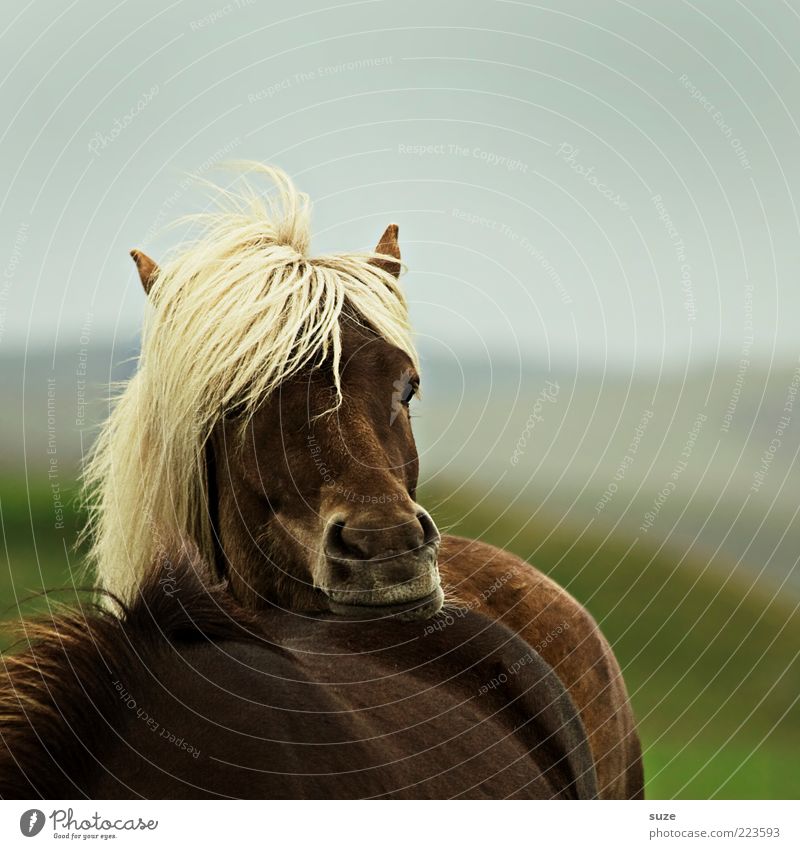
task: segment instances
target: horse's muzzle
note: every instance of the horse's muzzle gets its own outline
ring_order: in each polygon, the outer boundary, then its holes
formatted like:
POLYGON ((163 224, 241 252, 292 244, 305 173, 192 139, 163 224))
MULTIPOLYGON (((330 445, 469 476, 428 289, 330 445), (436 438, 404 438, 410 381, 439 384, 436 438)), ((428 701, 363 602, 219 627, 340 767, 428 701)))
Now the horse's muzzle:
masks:
POLYGON ((407 620, 426 619, 440 610, 445 598, 440 583, 437 556, 439 549, 439 531, 428 513, 416 504, 409 509, 387 513, 365 512, 334 515, 328 522, 325 529, 321 556, 316 571, 315 584, 325 593, 331 613, 354 619, 382 619, 388 617, 407 620))
POLYGON ((427 619, 439 611, 444 601, 437 562, 439 539, 438 533, 410 551, 388 553, 382 557, 358 558, 344 556, 339 547, 326 548, 318 568, 316 583, 326 596, 330 610, 337 615, 353 619, 382 619, 388 617, 405 620, 427 619))
POLYGON ((430 618, 441 609, 444 597, 441 587, 437 586, 435 590, 427 595, 409 602, 378 604, 373 604, 337 602, 332 595, 328 593, 328 601, 330 612, 347 619, 372 620, 386 618, 391 618, 403 621, 411 621, 430 618))

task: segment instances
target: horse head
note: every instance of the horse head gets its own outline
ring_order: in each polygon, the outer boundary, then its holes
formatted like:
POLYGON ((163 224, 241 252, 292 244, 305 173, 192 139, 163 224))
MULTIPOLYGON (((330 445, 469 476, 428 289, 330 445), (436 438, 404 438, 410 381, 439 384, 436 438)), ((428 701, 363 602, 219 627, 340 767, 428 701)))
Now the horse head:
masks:
MULTIPOLYGON (((196 247, 164 270, 139 250, 131 252, 155 316, 144 342, 140 384, 128 414, 138 416, 146 433, 129 434, 139 447, 138 480, 150 531, 157 536, 190 536, 227 579, 234 597, 252 608, 270 604, 294 610, 326 611, 352 618, 425 618, 440 610, 443 600, 437 563, 439 532, 429 514, 416 501, 418 459, 408 408, 420 382, 417 358, 406 334, 406 307, 397 283, 401 268, 396 225, 389 225, 373 253, 308 259, 302 217, 303 197, 285 180, 284 210, 257 229, 248 217, 218 219, 202 253, 196 247), (203 505, 186 502, 185 491, 195 485, 185 468, 195 462, 202 477, 203 505), (197 418, 196 428, 177 436, 175 417, 197 418), (151 468, 156 480, 139 483, 151 468), (186 441, 195 443, 194 459, 186 450, 186 441), (172 496, 154 490, 160 480, 172 496), (225 253, 219 245, 232 240, 225 253)), ((132 449, 113 429, 99 450, 100 461, 114 449, 128 457, 132 449)), ((96 460, 94 480, 108 488, 111 473, 96 460)), ((111 510, 106 500, 98 512, 111 510)))

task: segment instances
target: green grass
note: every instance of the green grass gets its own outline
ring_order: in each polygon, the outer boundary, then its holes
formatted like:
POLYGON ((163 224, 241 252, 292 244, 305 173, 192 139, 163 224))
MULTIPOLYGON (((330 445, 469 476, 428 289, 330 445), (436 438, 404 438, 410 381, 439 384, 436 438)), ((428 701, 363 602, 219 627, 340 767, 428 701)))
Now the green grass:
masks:
MULTIPOLYGON (((55 526, 57 521, 51 489, 39 477, 34 485, 27 487, 23 481, 0 479, 0 532, 2 536, 2 553, 0 557, 0 620, 11 624, 24 615, 31 615, 47 609, 49 600, 68 602, 76 600, 75 586, 86 587, 87 579, 80 573, 81 557, 73 549, 81 519, 75 505, 75 489, 61 490, 60 499, 65 504, 62 529, 55 526)), ((0 635, 0 649, 6 649, 16 637, 6 627, 0 635)))
POLYGON ((563 528, 518 508, 504 513, 502 504, 476 509, 468 497, 449 497, 441 490, 427 490, 420 496, 439 524, 451 532, 482 539, 516 552, 566 587, 591 611, 614 647, 631 694, 644 745, 648 795, 654 798, 799 798, 800 780, 790 754, 800 747, 800 615, 794 600, 774 596, 774 589, 753 584, 751 577, 718 563, 700 562, 665 548, 657 553, 653 543, 605 536, 598 531, 563 528))
MULTIPOLYGON (((531 517, 535 507, 505 511, 502 502, 476 508, 478 496, 447 497, 442 490, 426 490, 419 496, 442 528, 509 548, 552 576, 590 609, 614 647, 631 693, 644 745, 648 795, 652 798, 799 798, 800 782, 793 756, 800 746, 800 617, 795 602, 753 584, 749 577, 719 563, 700 562, 665 548, 657 554, 652 544, 615 536, 606 540, 599 532, 556 527, 558 521, 531 517)), ((54 595, 60 600, 75 600, 74 582, 84 587, 86 581, 76 572, 81 560, 72 549, 80 520, 72 491, 63 493, 65 528, 56 528, 51 493, 46 482, 33 488, 9 479, 0 481, 4 562, 0 568, 0 615, 7 620, 47 607, 47 599, 40 595, 18 607, 18 601, 45 590, 67 589, 54 595)))

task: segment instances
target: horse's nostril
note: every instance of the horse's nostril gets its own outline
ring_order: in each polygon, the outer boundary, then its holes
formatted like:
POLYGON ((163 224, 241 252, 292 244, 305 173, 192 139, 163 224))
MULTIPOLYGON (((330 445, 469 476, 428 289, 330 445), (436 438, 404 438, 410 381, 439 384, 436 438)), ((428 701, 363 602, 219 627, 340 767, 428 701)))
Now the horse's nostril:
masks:
POLYGON ((425 510, 420 510, 417 514, 417 519, 422 528, 423 534, 423 545, 439 543, 440 535, 438 529, 430 515, 425 510))
POLYGON ((331 559, 358 560, 368 559, 372 556, 370 552, 370 546, 371 538, 377 536, 376 532, 362 529, 352 524, 348 524, 343 520, 339 520, 329 523, 325 543, 325 553, 331 559))
POLYGON ((325 554, 334 558, 346 558, 353 555, 348 555, 349 547, 344 538, 345 521, 341 520, 337 520, 329 523, 326 534, 325 545, 325 554))
POLYGON ((330 522, 326 531, 325 552, 328 558, 350 560, 378 560, 382 558, 392 558, 418 550, 424 546, 438 542, 439 532, 429 515, 421 510, 402 519, 385 517, 377 523, 378 516, 351 517, 351 521, 338 520, 330 522))
POLYGON ((385 545, 382 539, 384 532, 382 527, 372 528, 359 527, 356 523, 348 524, 343 523, 339 533, 339 547, 347 558, 364 560, 374 557, 381 552, 385 545))
POLYGON ((342 533, 346 523, 342 520, 338 520, 330 523, 328 533, 329 541, 333 542, 340 545, 342 544, 342 533))

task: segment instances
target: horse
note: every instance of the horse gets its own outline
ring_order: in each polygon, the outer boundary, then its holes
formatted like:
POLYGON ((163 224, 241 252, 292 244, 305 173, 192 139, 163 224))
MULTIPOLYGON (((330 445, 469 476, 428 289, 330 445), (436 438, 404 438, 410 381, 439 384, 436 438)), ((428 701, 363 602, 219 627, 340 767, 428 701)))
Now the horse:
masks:
POLYGON ((622 673, 610 647, 590 613, 565 590, 526 561, 483 542, 441 534, 429 513, 417 502, 419 463, 408 411, 422 379, 399 277, 403 267, 396 224, 388 225, 374 250, 316 256, 310 254, 310 201, 281 170, 251 162, 237 184, 221 189, 213 207, 191 219, 194 237, 161 266, 140 250, 131 251, 148 302, 138 370, 122 392, 99 434, 85 469, 89 561, 104 589, 129 602, 148 575, 157 554, 190 539, 244 609, 257 610, 270 605, 298 614, 329 614, 361 622, 413 621, 475 611, 502 623, 541 652, 575 701, 590 740, 601 798, 641 798, 644 784, 640 741, 622 673), (267 191, 255 185, 263 177, 267 191))
POLYGON ((0 799, 272 798, 279 799, 444 798, 591 799, 598 794, 593 758, 577 708, 555 672, 521 638, 497 622, 471 610, 444 630, 425 630, 419 618, 357 621, 325 612, 313 617, 268 606, 255 611, 244 609, 197 556, 167 559, 148 573, 132 604, 119 600, 114 609, 72 609, 26 627, 29 648, 6 659, 0 685, 0 799))

